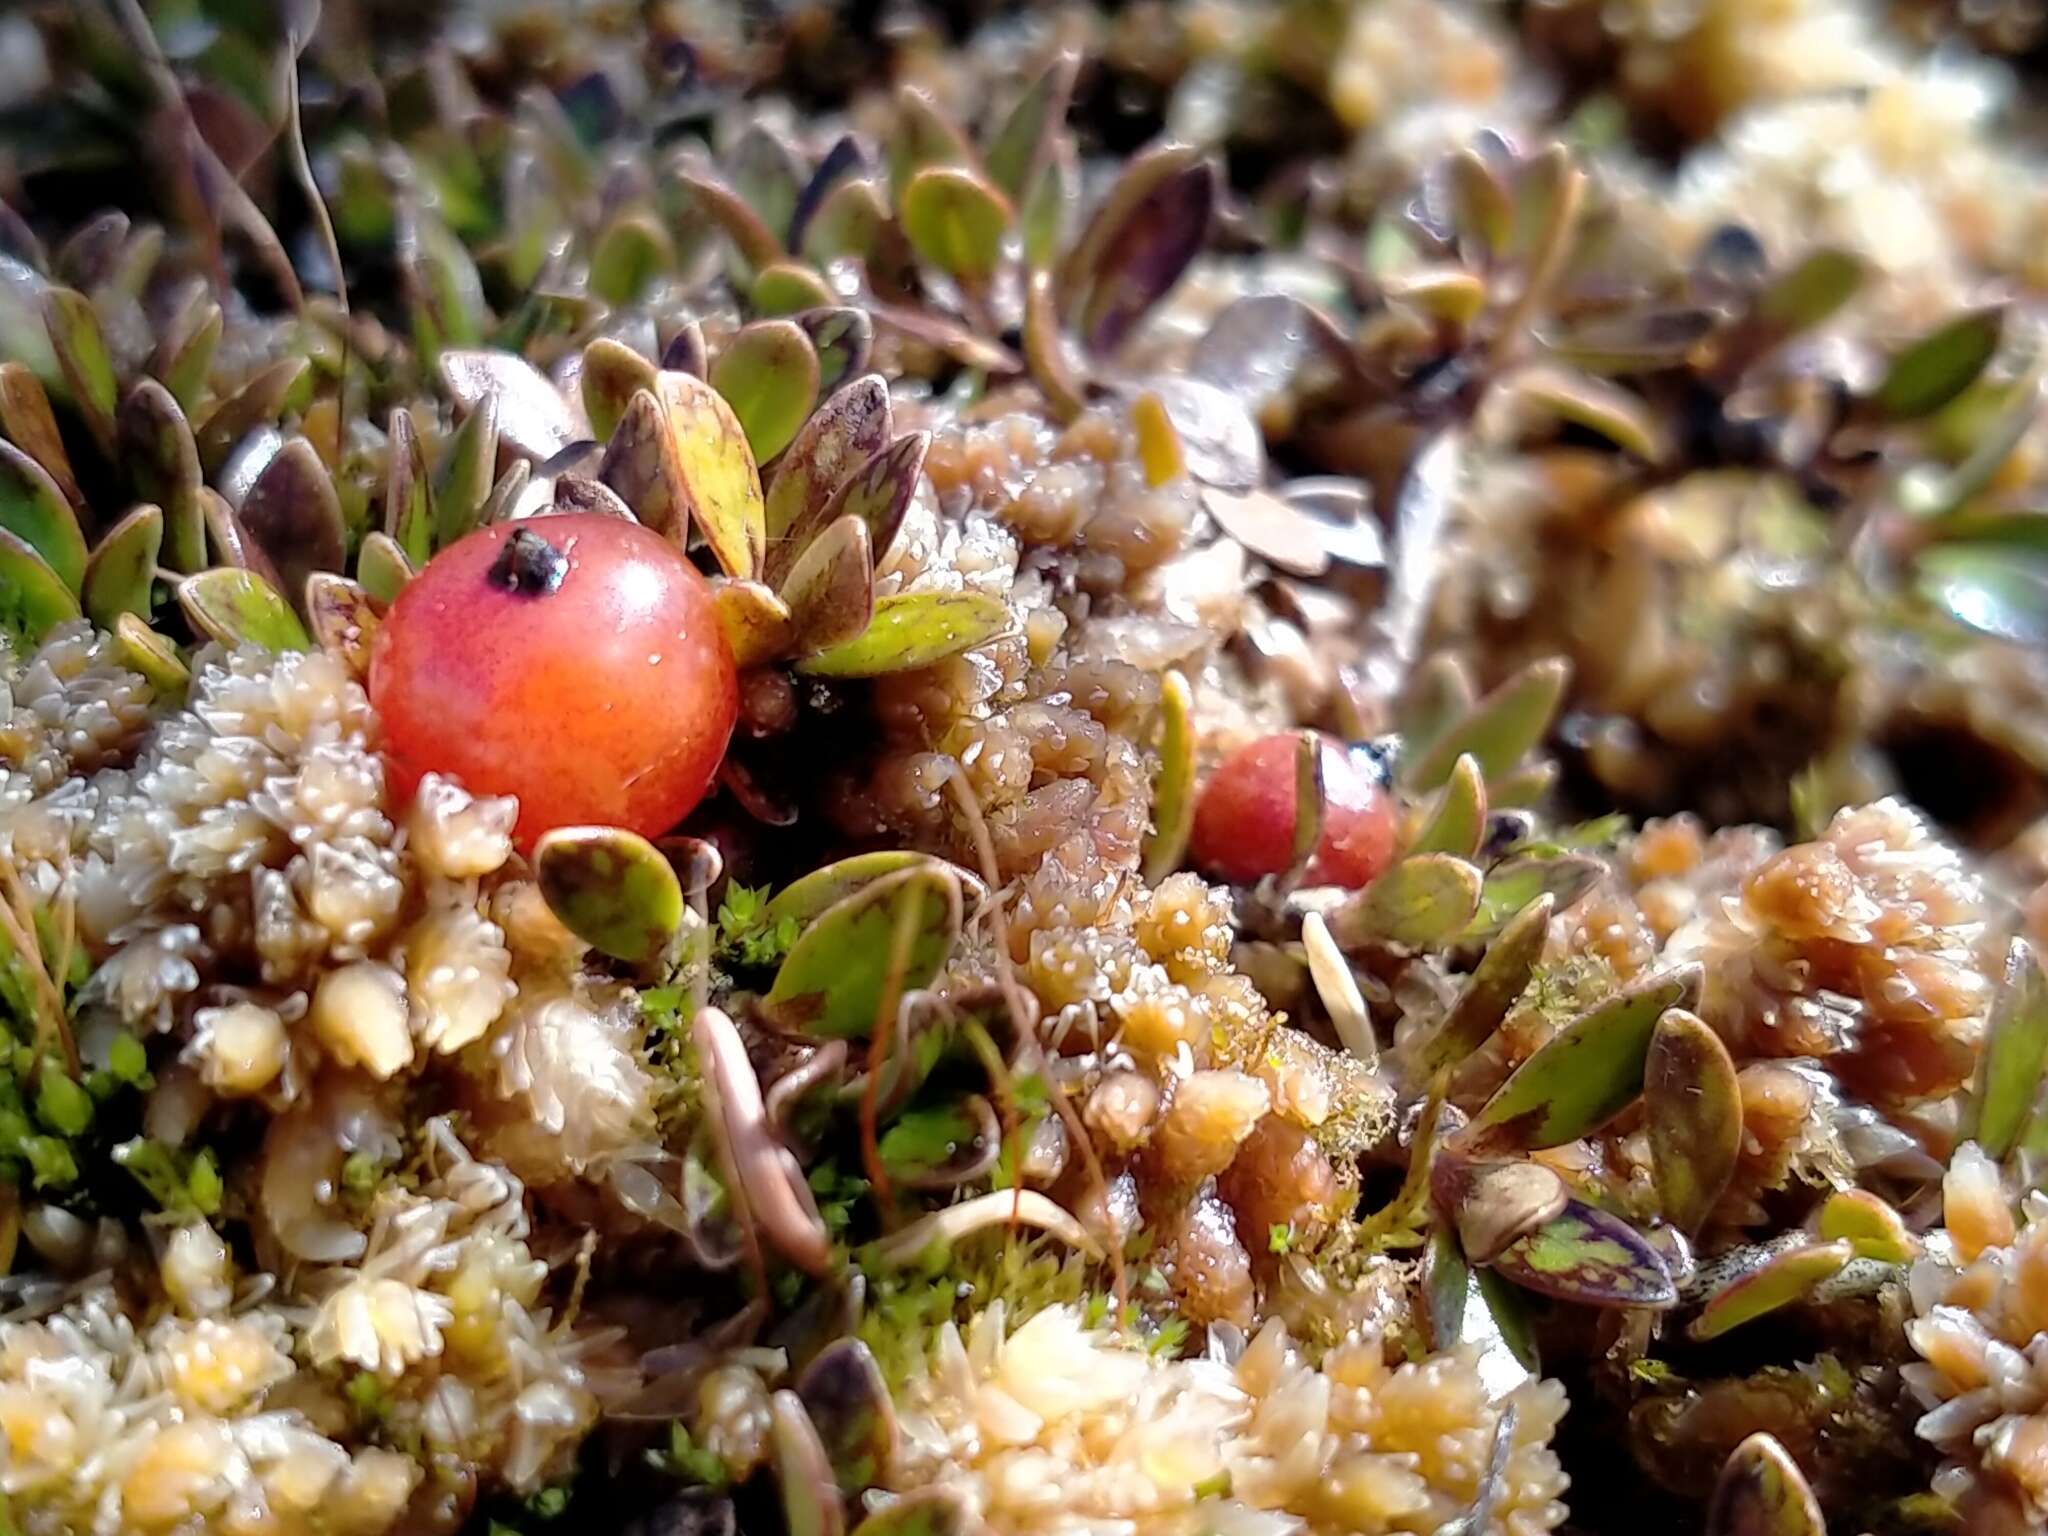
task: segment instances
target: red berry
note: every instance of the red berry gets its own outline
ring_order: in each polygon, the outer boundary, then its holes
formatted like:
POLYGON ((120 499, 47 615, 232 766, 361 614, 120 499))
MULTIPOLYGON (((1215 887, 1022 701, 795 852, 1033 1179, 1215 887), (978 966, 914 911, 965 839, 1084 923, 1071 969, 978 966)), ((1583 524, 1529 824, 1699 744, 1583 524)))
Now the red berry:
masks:
POLYGON ((435 557, 405 586, 377 632, 368 682, 396 795, 405 799, 428 770, 452 775, 474 792, 518 796, 517 837, 524 847, 553 826, 610 823, 651 836, 668 830, 703 799, 726 749, 738 708, 735 670, 706 581, 668 541, 636 524, 601 514, 572 514, 493 525, 470 534, 435 557))
MULTIPOLYGON (((1228 757, 1206 781, 1198 798, 1190 843, 1194 864, 1213 875, 1241 885, 1284 870, 1289 866, 1295 820, 1295 734, 1283 733, 1254 740, 1228 757)), ((1308 873, 1312 881, 1356 888, 1376 877, 1393 859, 1396 833, 1395 809, 1377 774, 1326 737, 1322 743, 1325 812, 1321 836, 1308 873)))

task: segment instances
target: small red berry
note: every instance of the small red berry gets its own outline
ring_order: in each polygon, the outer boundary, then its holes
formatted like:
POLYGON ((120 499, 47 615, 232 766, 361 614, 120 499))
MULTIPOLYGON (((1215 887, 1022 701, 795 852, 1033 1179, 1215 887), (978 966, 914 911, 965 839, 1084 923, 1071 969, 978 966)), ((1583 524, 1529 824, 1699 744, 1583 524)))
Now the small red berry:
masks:
MULTIPOLYGON (((1190 845, 1194 864, 1212 875, 1242 885, 1286 870, 1290 861, 1295 820, 1296 734, 1281 733, 1254 740, 1227 757, 1204 784, 1197 801, 1190 845)), ((1324 737, 1322 751, 1325 809, 1321 836, 1308 873, 1312 881, 1355 888, 1370 882, 1393 860, 1396 835, 1396 810, 1376 771, 1324 737)))
POLYGON ((708 583, 671 543, 635 523, 602 514, 570 514, 498 524, 473 532, 436 556, 404 587, 376 634, 369 679, 395 795, 403 800, 429 770, 452 775, 474 792, 519 797, 518 839, 524 847, 553 826, 611 823, 651 836, 668 830, 702 800, 724 755, 737 713, 737 679, 708 583))

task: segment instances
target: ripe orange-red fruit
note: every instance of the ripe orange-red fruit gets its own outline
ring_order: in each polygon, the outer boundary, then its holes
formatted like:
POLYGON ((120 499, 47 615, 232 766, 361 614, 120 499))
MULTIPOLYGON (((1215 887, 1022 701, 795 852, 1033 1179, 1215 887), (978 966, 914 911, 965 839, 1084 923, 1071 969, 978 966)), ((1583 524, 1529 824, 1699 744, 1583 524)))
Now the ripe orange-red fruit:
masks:
MULTIPOLYGON (((1296 805, 1296 735, 1283 732, 1255 740, 1228 756, 1200 789, 1189 845, 1194 864, 1209 874, 1241 885, 1286 870, 1290 864, 1296 805)), ((1374 769, 1326 738, 1320 743, 1325 806, 1321 835, 1307 875, 1311 881, 1354 888, 1367 884, 1388 866, 1395 852, 1396 816, 1394 804, 1374 769)))
POLYGON ((395 795, 402 801, 429 770, 452 775, 473 792, 518 797, 517 838, 524 847, 552 827, 590 823, 620 825, 649 836, 668 830, 704 798, 725 752, 737 715, 737 678, 708 583, 671 543, 637 524, 603 514, 569 514, 492 525, 472 533, 436 556, 403 589, 377 632, 368 682, 395 795))

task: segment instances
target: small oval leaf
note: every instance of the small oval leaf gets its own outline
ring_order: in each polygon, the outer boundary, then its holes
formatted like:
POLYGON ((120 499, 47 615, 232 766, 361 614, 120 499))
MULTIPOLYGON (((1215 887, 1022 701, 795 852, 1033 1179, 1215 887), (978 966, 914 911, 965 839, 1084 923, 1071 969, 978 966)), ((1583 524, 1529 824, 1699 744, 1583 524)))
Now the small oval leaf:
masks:
POLYGON ((874 614, 873 572, 866 525, 859 517, 847 515, 816 537, 796 560, 778 593, 790 610, 796 655, 813 655, 854 639, 866 629, 874 614))
POLYGON ((1471 1130, 1478 1139, 1536 1149, 1558 1146, 1599 1129, 1642 1093, 1649 1044, 1660 1017, 1671 1007, 1690 1007, 1698 997, 1702 971, 1693 965, 1631 983, 1562 1028, 1517 1069, 1473 1120, 1471 1130))
POLYGON ((1864 1189, 1837 1190, 1823 1205, 1817 1225, 1820 1238, 1830 1242, 1847 1241, 1859 1258, 1890 1264, 1907 1264, 1917 1255, 1918 1247, 1897 1210, 1874 1194, 1864 1189))
POLYGON ((874 1029, 878 1011, 891 984, 890 969, 900 909, 908 912, 912 926, 905 970, 895 981, 898 992, 925 986, 943 966, 958 940, 963 920, 963 890, 946 865, 930 860, 874 881, 820 914, 799 936, 783 962, 762 1006, 781 1027, 815 1038, 862 1038, 874 1029))
POLYGON ((1457 1063, 1486 1043, 1528 986, 1546 943, 1556 898, 1542 892, 1509 921, 1486 949, 1438 1031, 1431 1038, 1422 1058, 1430 1073, 1457 1063))
POLYGON ((499 399, 495 393, 484 394, 446 443, 431 480, 431 495, 435 513, 435 547, 445 548, 481 524, 485 505, 497 475, 499 399))
POLYGON ((857 515, 868 527, 871 553, 878 564, 886 557, 915 495, 931 440, 929 431, 903 435, 876 454, 840 484, 818 518, 826 526, 846 515, 857 515))
POLYGON ((1871 404, 1879 413, 1896 420, 1910 420, 1929 415, 1960 395, 1988 366, 2002 339, 2006 310, 2001 304, 1961 314, 1914 343, 1895 358, 1871 396, 1871 404))
POLYGON ((769 320, 752 323, 735 333, 711 364, 709 383, 725 399, 741 426, 756 465, 774 459, 792 440, 812 410, 822 375, 817 355, 802 327, 790 320, 769 320))
POLYGON ((10 531, 0 527, 0 631, 23 642, 28 649, 33 649, 58 625, 81 615, 78 599, 70 587, 29 544, 10 531))
POLYGON ((1328 919, 1333 935, 1346 950, 1372 944, 1393 945, 1423 950, 1461 933, 1477 911, 1483 882, 1481 871, 1466 861, 1447 854, 1425 853, 1402 859, 1332 912, 1328 919))
POLYGON ((765 549, 765 510, 756 456, 750 449, 745 428, 719 389, 704 380, 664 370, 657 378, 656 395, 665 413, 675 470, 689 521, 698 529, 725 574, 742 580, 758 574, 765 549))
POLYGON ((161 698, 182 699, 189 683, 190 674, 173 642, 151 629, 142 618, 134 614, 121 614, 117 620, 114 631, 123 664, 142 675, 161 698))
MULTIPOLYGON (((305 356, 288 356, 259 370, 232 393, 218 403, 194 434, 199 464, 207 475, 215 474, 242 438, 255 427, 275 424, 312 364, 305 356)), ((167 521, 174 529, 176 525, 166 504, 167 521)))
POLYGON ((1460 754, 1435 808, 1416 837, 1412 852, 1443 852, 1470 859, 1477 855, 1484 835, 1487 809, 1484 774, 1476 758, 1468 754, 1460 754))
POLYGON ((1495 1260, 1492 1268, 1525 1289, 1571 1303, 1590 1306, 1665 1309, 1677 1303, 1677 1290, 1660 1255, 1631 1225, 1600 1209, 1573 1199, 1561 1214, 1508 1246, 1495 1260))
POLYGON ((842 383, 867 371, 872 351, 873 324, 865 310, 844 306, 812 308, 793 317, 810 340, 819 360, 819 392, 827 395, 842 383))
POLYGON ((410 410, 401 406, 394 407, 389 418, 384 503, 383 536, 400 550, 412 569, 425 562, 433 552, 435 525, 425 455, 410 410))
POLYGON ((367 591, 359 583, 331 573, 315 571, 305 582, 305 603, 308 629, 318 647, 344 664, 359 681, 368 677, 372 642, 380 621, 367 591))
POLYGON ((33 548, 73 592, 80 590, 87 564, 86 542, 75 511, 60 488, 36 460, 10 442, 0 441, 0 526, 33 548))
POLYGON ((98 627, 112 632, 123 614, 133 614, 147 621, 152 605, 152 594, 163 538, 163 518, 160 508, 146 503, 133 509, 101 538, 86 565, 82 588, 83 609, 98 627))
POLYGON ((1171 289, 1206 242, 1216 196, 1215 171, 1195 147, 1167 144, 1136 158, 1112 188, 1064 262, 1059 276, 1064 310, 1077 317, 1081 338, 1090 351, 1100 355, 1116 351, 1151 307, 1171 289))
POLYGON ((1813 1288, 1842 1269, 1856 1253, 1853 1245, 1845 1240, 1786 1248, 1711 1296, 1687 1329, 1688 1337, 1704 1343, 1767 1314, 1802 1300, 1813 1288))
POLYGON ((74 401, 102 451, 112 453, 114 446, 114 419, 118 398, 118 381, 99 321, 90 299, 75 290, 53 285, 43 293, 44 316, 51 346, 74 401))
POLYGON ((608 337, 595 338, 584 350, 578 385, 593 438, 609 443, 635 391, 653 389, 657 368, 628 345, 608 337))
POLYGON ((1652 1175, 1664 1219, 1683 1233, 1692 1234, 1706 1221, 1734 1173, 1743 1138, 1741 1095, 1734 1062, 1724 1043, 1709 1025, 1685 1009, 1673 1007, 1654 1026, 1644 1069, 1644 1118, 1650 1145, 1652 1175))
POLYGON ((957 166, 937 165, 916 172, 900 197, 903 231, 919 259, 973 290, 984 286, 994 274, 1002 258, 1003 240, 1013 217, 1010 205, 998 189, 973 172, 957 166))
POLYGON ((765 494, 764 520, 768 551, 763 567, 764 578, 774 584, 789 569, 811 539, 827 525, 821 517, 840 485, 891 441, 892 413, 887 385, 880 375, 870 373, 836 391, 814 411, 782 460, 765 494))
POLYGON ((1196 762, 1191 689, 1181 672, 1169 669, 1161 678, 1161 722, 1156 748, 1160 762, 1152 780, 1152 816, 1144 847, 1143 879, 1154 886, 1178 869, 1185 854, 1194 819, 1196 762))
POLYGON ((306 578, 315 572, 340 572, 346 556, 346 539, 341 505, 328 470, 306 438, 297 436, 285 444, 254 483, 237 516, 242 527, 261 548, 284 593, 303 598, 306 578))
POLYGON ((634 964, 648 963, 660 956, 683 926, 686 904, 681 884, 667 858, 648 839, 623 828, 605 826, 556 827, 542 836, 534 852, 536 879, 549 908, 568 929, 603 954, 634 964))
POLYGON ((1718 1478, 1708 1509, 1703 1536, 1827 1536, 1827 1529, 1817 1498, 1794 1460, 1776 1438, 1762 1431, 1751 1434, 1732 1451, 1718 1478))
POLYGON ((168 391, 151 379, 136 384, 120 404, 117 427, 120 460, 138 499, 159 505, 165 518, 164 562, 174 570, 193 572, 206 567, 205 515, 201 500, 203 458, 182 410, 168 391))
POLYGON ((436 362, 440 377, 451 398, 465 412, 473 411, 486 395, 496 397, 499 442, 517 454, 536 460, 547 460, 571 442, 590 435, 586 423, 553 383, 524 357, 494 348, 462 349, 443 349, 436 362))
POLYGON ((985 163, 990 180, 1013 202, 1021 200, 1044 166, 1052 142, 1064 121, 1079 67, 1079 56, 1071 50, 1062 50, 1025 90, 987 141, 985 163))
POLYGON ((844 1338, 826 1346, 803 1371, 794 1386, 831 1464, 839 1489, 850 1497, 890 1480, 898 1450, 898 1426, 887 1384, 867 1344, 856 1338, 844 1338))
POLYGON ((85 502, 66 451, 46 391, 31 369, 21 361, 0 362, 0 432, 41 467, 72 506, 81 508, 85 502))
POLYGON ((715 607, 736 667, 742 670, 786 655, 793 638, 794 626, 789 608, 771 588, 750 580, 721 580, 713 585, 715 607))
POLYGON ((1505 775, 1542 741, 1561 703, 1571 675, 1570 664, 1562 658, 1549 658, 1526 666, 1476 703, 1464 719, 1444 733, 1404 776, 1415 789, 1434 789, 1445 783, 1460 755, 1472 754, 1489 780, 1505 775))
POLYGON ((841 678, 870 677, 923 667, 996 639, 1013 629, 1010 607, 1000 598, 977 592, 919 592, 893 594, 876 600, 872 622, 856 639, 799 663, 798 670, 810 675, 841 678))
POLYGON ((784 261, 763 268, 755 277, 749 293, 750 305, 755 314, 765 317, 792 316, 815 308, 832 306, 836 297, 830 286, 816 270, 803 263, 784 261))
POLYGON ((218 567, 184 578, 176 588, 180 607, 195 630, 229 647, 251 643, 274 652, 311 650, 311 641, 296 615, 275 588, 253 571, 232 567, 218 567))
POLYGON ((357 559, 356 578, 374 601, 388 606, 415 572, 415 568, 397 542, 384 533, 374 532, 366 536, 357 559))
MULTIPOLYGON (((932 855, 910 850, 883 850, 846 857, 796 879, 767 902, 762 914, 763 923, 773 927, 787 920, 805 926, 830 907, 882 877, 932 861, 932 855)), ((957 878, 965 877, 965 872, 956 868, 952 871, 957 878)))
POLYGON ((826 1451, 798 1395, 786 1389, 775 1391, 769 1402, 769 1439, 787 1536, 842 1536, 845 1529, 843 1501, 826 1451))

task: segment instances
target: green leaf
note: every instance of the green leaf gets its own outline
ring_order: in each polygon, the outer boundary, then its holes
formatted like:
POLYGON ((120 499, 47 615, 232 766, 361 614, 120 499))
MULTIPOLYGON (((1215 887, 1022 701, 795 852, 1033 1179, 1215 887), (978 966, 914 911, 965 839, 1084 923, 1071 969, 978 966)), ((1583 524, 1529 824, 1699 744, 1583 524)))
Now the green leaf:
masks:
POLYGON ((895 988, 898 992, 926 985, 945 963, 959 937, 963 916, 962 887, 946 865, 930 860, 876 880, 826 910, 806 927, 786 957, 763 1006, 780 1027, 816 1038, 864 1037, 876 1026, 878 1010, 892 982, 889 973, 900 911, 911 924, 906 967, 895 988))
POLYGON ((480 525, 483 510, 496 477, 498 449, 498 398, 495 393, 482 395, 446 444, 431 479, 431 495, 435 516, 435 548, 445 548, 480 525))
POLYGON ((741 425, 756 465, 771 460, 793 440, 816 401, 820 377, 819 359, 804 330, 791 320, 766 320, 752 323, 734 334, 712 363, 708 381, 727 403, 741 425))
POLYGON ((915 495, 931 440, 929 431, 904 435, 876 453, 840 484, 818 519, 824 527, 849 514, 858 515, 868 527, 870 548, 878 561, 887 555, 915 495))
POLYGON ((1827 1528, 1818 1501, 1795 1461, 1772 1435, 1759 1431, 1748 1436, 1730 1455, 1718 1479, 1707 1512, 1704 1536, 1827 1536, 1827 1528))
POLYGON ((0 431, 43 470, 71 506, 82 506, 84 502, 47 395, 34 373, 21 361, 0 362, 0 431))
POLYGON ((1916 587, 1929 603, 1970 629, 2027 646, 2048 645, 2048 560, 1993 545, 1967 545, 1929 549, 1919 557, 1914 574, 1916 587))
POLYGON ((263 578, 250 571, 233 567, 217 567, 183 579, 176 590, 179 603, 193 629, 230 647, 248 642, 275 652, 311 650, 312 642, 291 607, 263 578))
POLYGON ((1444 853, 1422 853, 1403 858, 1328 915, 1331 932, 1341 946, 1350 950, 1369 944, 1396 945, 1411 949, 1426 949, 1459 934, 1477 911, 1483 881, 1479 869, 1464 860, 1444 853))
POLYGON ((837 297, 827 282, 810 266, 796 262, 777 262, 763 268, 755 277, 749 294, 750 306, 757 315, 768 317, 792 316, 814 308, 834 306, 837 297))
POLYGON ((1161 678, 1161 724, 1156 748, 1160 762, 1152 782, 1152 817, 1144 845, 1143 879, 1154 886, 1178 869, 1185 854, 1194 818, 1196 761, 1191 689, 1180 671, 1169 669, 1161 678))
POLYGON ((1870 397, 1873 407, 1894 420, 1908 420, 1928 416, 1957 397, 1977 379, 1997 352, 2003 333, 2006 309, 2002 304, 1962 313, 1899 353, 1870 397))
POLYGON ((1848 1240, 1798 1246, 1780 1251, 1710 1297, 1686 1331, 1690 1339, 1706 1342, 1769 1313, 1802 1300, 1814 1287, 1838 1272, 1856 1253, 1848 1240))
POLYGON ((732 190, 771 232, 783 237, 790 228, 805 179, 805 170, 794 149, 777 133, 757 121, 741 132, 722 159, 732 190))
POLYGON ((224 315, 218 304, 207 299, 200 307, 190 325, 175 347, 163 360, 157 376, 188 417, 196 409, 204 394, 214 358, 225 327, 224 315))
POLYGON ((1412 853, 1446 853, 1468 860, 1476 857, 1484 835, 1487 811, 1485 778, 1477 759, 1466 753, 1460 754, 1440 798, 1411 848, 1412 853))
POLYGON ((44 314, 52 349, 74 401, 101 449, 111 454, 114 444, 114 418, 118 400, 118 381, 92 301, 73 289, 53 285, 43 294, 44 314))
POLYGON ((424 452, 410 410, 394 406, 389 419, 382 534, 406 563, 408 575, 433 555, 435 538, 435 516, 424 452))
POLYGON ((636 390, 653 390, 657 368, 633 348, 610 337, 597 337, 585 348, 579 382, 581 396, 594 439, 609 443, 636 390))
POLYGON ((1905 1264, 1913 1259, 1918 1249, 1898 1211, 1868 1190, 1850 1189, 1833 1192, 1823 1205, 1816 1225, 1820 1237, 1827 1241, 1848 1241, 1859 1258, 1890 1264, 1905 1264))
POLYGON ((864 309, 835 304, 805 310, 793 318, 809 339, 819 358, 819 394, 828 395, 848 380, 867 370, 872 351, 873 323, 864 309))
POLYGON ((1525 1289, 1578 1305, 1660 1309, 1676 1304, 1677 1291, 1660 1256, 1635 1229, 1616 1217, 1583 1202, 1570 1201, 1563 1213, 1506 1248, 1494 1262, 1494 1270, 1525 1289))
POLYGON ((761 913, 761 920, 772 924, 787 919, 806 926, 829 908, 882 877, 933 861, 931 855, 909 850, 884 850, 847 857, 798 878, 774 896, 761 913))
POLYGON ((19 637, 30 648, 37 646, 58 624, 81 616, 80 604, 71 589, 34 548, 10 531, 0 527, 0 631, 19 637))
POLYGON ((820 266, 840 257, 870 258, 881 246, 890 229, 891 217, 886 198, 877 183, 860 177, 841 182, 830 190, 807 225, 803 237, 803 256, 820 266))
POLYGON ((823 517, 840 486, 890 443, 892 412, 887 384, 880 375, 869 373, 836 391, 813 412, 781 461, 765 495, 764 522, 768 550, 763 565, 763 578, 777 585, 813 537, 831 524, 823 517))
POLYGON ((981 288, 993 276, 1001 260, 1003 239, 1013 217, 1010 205, 996 188, 971 171, 955 166, 931 166, 915 174, 902 194, 900 206, 904 232, 918 258, 970 288, 981 288))
POLYGON ((990 137, 985 150, 985 166, 991 182, 1014 202, 1022 199, 1039 174, 1067 112, 1080 61, 1072 50, 1062 50, 1025 90, 990 137))
POLYGON ((1706 1221, 1734 1173, 1743 1138, 1742 1102, 1735 1065, 1723 1041, 1704 1021, 1681 1008, 1671 1008, 1655 1023, 1644 1068, 1644 1119, 1650 1145, 1652 1174, 1664 1218, 1683 1233, 1693 1233, 1706 1221))
POLYGON ((114 630, 123 664, 146 678, 157 694, 165 698, 182 699, 189 683, 189 670, 179 656, 176 648, 168 639, 152 630, 140 616, 125 613, 118 616, 114 630))
POLYGON ((785 656, 794 638, 793 618, 787 605, 772 589, 757 581, 722 579, 713 584, 715 610, 736 667, 743 670, 785 656))
POLYGON ((1529 664, 1475 704, 1466 716, 1438 739, 1404 776, 1412 788, 1428 790, 1446 783, 1460 755, 1473 755, 1489 781, 1508 772, 1544 738, 1563 698, 1571 674, 1570 664, 1560 657, 1529 664))
POLYGON ((356 578, 373 600, 388 606, 416 572, 406 553, 395 540, 380 531, 366 535, 357 560, 356 578))
POLYGON ((591 253, 589 283, 591 292, 615 307, 634 303, 674 262, 674 252, 665 230, 654 218, 643 212, 628 211, 615 218, 599 237, 591 253))
POLYGON ((1702 972, 1695 964, 1630 984, 1561 1029, 1519 1067, 1472 1121, 1472 1131, 1485 1139, 1536 1149, 1558 1146, 1592 1132, 1613 1118, 1642 1092, 1649 1044, 1659 1019, 1668 1008, 1689 1006, 1698 996, 1702 972))
POLYGON ((1482 891, 1479 911, 1463 937, 1476 939, 1491 932, 1538 897, 1549 893, 1560 910, 1571 905, 1608 874, 1602 861, 1582 854, 1569 853, 1561 855, 1535 854, 1505 860, 1488 871, 1482 891))
POLYGON ((167 390, 150 380, 144 380, 131 389, 118 410, 117 435, 121 463, 138 499, 158 505, 164 514, 164 562, 173 570, 196 573, 207 565, 205 518, 202 503, 202 454, 184 414, 167 390))
POLYGON ((1439 1029, 1423 1052, 1424 1067, 1431 1073, 1462 1060, 1487 1042, 1527 987, 1545 946, 1556 900, 1542 892, 1517 914, 1488 946, 1439 1029))
POLYGON ((718 387, 690 375, 664 370, 658 375, 655 395, 663 409, 681 503, 727 576, 749 579, 760 570, 765 550, 765 508, 756 455, 741 420, 718 387))
POLYGON ((972 165, 974 156, 958 126, 927 92, 907 85, 897 92, 895 115, 885 148, 891 188, 899 203, 914 176, 926 167, 941 165, 972 165))
POLYGON ((1756 320, 1777 343, 1823 322, 1849 302, 1866 282, 1870 268, 1862 258, 1844 249, 1822 248, 1814 251, 1772 281, 1758 296, 1753 311, 1756 320))
POLYGON ((2044 1063, 2048 1063, 2048 982, 2028 940, 2016 937, 2008 947, 1999 995, 1993 1009, 1973 1089, 1957 1134, 1959 1140, 1975 1140, 1993 1161, 2002 1161, 2017 1143, 2022 1127, 2040 1099, 2044 1063))
POLYGON ((83 609, 97 627, 111 632, 122 614, 132 614, 146 620, 151 612, 152 593, 164 532, 163 512, 151 503, 135 507, 102 537, 86 564, 82 586, 83 609))
POLYGON ((59 487, 37 461, 11 443, 0 441, 0 526, 30 546, 74 593, 80 590, 87 562, 87 547, 76 514, 59 487))
POLYGON ((783 259, 786 255, 781 237, 768 227, 740 196, 710 175, 693 171, 678 176, 679 184, 689 193, 700 211, 725 233, 750 278, 752 273, 783 259))
POLYGON ((878 1150, 883 1165, 895 1180, 915 1183, 954 1162, 963 1147, 975 1141, 982 1131, 982 1122, 959 1104, 946 1103, 912 1110, 900 1116, 879 1139, 878 1150))
POLYGON ((794 1387, 830 1464, 837 1488, 850 1496, 891 1480, 898 1441, 896 1419, 886 1380, 867 1345, 856 1338, 844 1338, 827 1345, 802 1372, 794 1387))
POLYGON ((839 678, 870 677, 927 666, 1007 634, 1014 625, 1009 607, 1001 598, 977 592, 933 592, 917 591, 881 597, 875 603, 873 619, 866 631, 850 642, 798 663, 798 670, 809 675, 839 678))
POLYGON ((542 836, 533 853, 537 883, 551 911, 576 935, 609 957, 635 964, 651 962, 664 952, 684 924, 685 902, 682 886, 667 858, 646 838, 623 828, 604 826, 555 828, 542 836))

